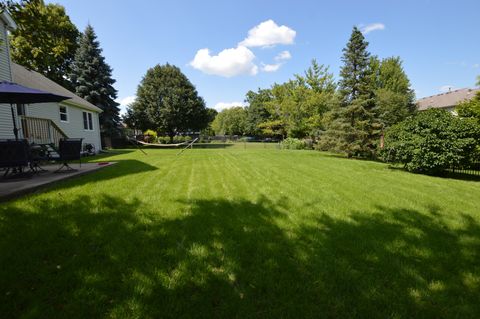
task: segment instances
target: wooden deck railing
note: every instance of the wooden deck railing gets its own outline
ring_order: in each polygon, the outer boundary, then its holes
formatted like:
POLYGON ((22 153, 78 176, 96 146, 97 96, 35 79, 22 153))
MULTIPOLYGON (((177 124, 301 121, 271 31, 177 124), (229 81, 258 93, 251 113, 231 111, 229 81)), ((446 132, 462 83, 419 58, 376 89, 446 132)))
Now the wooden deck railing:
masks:
POLYGON ((46 144, 53 144, 58 147, 60 138, 66 138, 67 136, 59 126, 53 121, 49 119, 40 118, 25 116, 21 116, 20 118, 23 137, 29 141, 29 143, 46 144))

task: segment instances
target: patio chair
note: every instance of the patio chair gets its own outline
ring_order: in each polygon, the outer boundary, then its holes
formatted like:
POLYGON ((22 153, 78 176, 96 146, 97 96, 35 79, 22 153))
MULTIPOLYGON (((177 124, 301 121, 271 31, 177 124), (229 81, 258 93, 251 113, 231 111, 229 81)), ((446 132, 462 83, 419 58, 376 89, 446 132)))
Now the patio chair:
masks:
POLYGON ((50 160, 50 158, 47 150, 45 146, 45 145, 33 143, 29 145, 30 154, 30 166, 31 170, 35 173, 45 172, 48 171, 41 167, 40 163, 50 160))
POLYGON ((73 168, 67 163, 70 161, 78 160, 81 168, 81 158, 82 138, 66 138, 64 139, 60 139, 58 152, 59 156, 58 161, 62 163, 61 167, 56 171, 58 172, 65 167, 69 171, 73 171, 77 170, 73 168))
POLYGON ((28 167, 29 161, 29 146, 27 140, 0 140, 0 168, 4 168, 5 172, 3 176, 6 177, 11 170, 15 174, 23 173, 23 167, 28 167))

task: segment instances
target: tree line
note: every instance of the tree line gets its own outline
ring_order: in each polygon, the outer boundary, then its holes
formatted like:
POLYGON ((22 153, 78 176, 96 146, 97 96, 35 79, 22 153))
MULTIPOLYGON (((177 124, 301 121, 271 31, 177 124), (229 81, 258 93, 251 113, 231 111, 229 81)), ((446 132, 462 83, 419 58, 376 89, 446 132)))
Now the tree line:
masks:
MULTIPOLYGON (((469 165, 478 160, 480 140, 480 95, 458 106, 458 118, 438 109, 417 113, 414 93, 399 57, 379 58, 368 51, 368 43, 359 29, 354 27, 341 57, 342 65, 337 82, 328 67, 313 60, 309 68, 286 82, 246 93, 245 101, 248 106, 231 108, 218 113, 207 107, 194 86, 178 67, 168 64, 154 66, 148 70, 137 88, 137 99, 129 107, 123 120, 129 127, 144 130, 153 130, 173 141, 175 136, 190 133, 253 136, 286 139, 293 145, 298 144, 295 139, 309 140, 308 145, 314 145, 317 149, 342 153, 349 157, 380 158, 393 163, 403 163, 408 170, 424 172, 437 172, 459 165, 469 165)), ((89 24, 81 34, 59 4, 45 4, 43 0, 2 1, 0 10, 8 10, 19 26, 10 36, 12 60, 24 66, 41 73, 102 109, 100 120, 102 133, 111 136, 117 135, 120 121, 116 90, 111 68, 106 62, 93 27, 89 24)))
POLYGON ((310 67, 302 74, 296 74, 293 79, 281 84, 274 84, 269 88, 250 91, 246 94, 247 107, 227 109, 219 113, 212 124, 212 128, 217 134, 238 135, 250 135, 282 139, 287 137, 312 139, 319 149, 345 153, 349 156, 371 157, 376 155, 383 132, 391 126, 403 120, 415 112, 415 96, 399 57, 389 57, 381 60, 368 52, 368 43, 359 29, 354 27, 349 40, 343 51, 340 79, 337 83, 328 67, 313 60, 310 67))
POLYGON ((119 134, 120 116, 119 104, 115 100, 117 96, 117 91, 114 87, 115 81, 112 77, 112 69, 106 62, 93 27, 89 23, 82 34, 78 29, 67 14, 63 6, 51 3, 47 4, 42 0, 30 0, 12 1, 1 2, 0 10, 8 10, 18 27, 10 35, 11 58, 15 62, 27 68, 38 72, 73 92, 104 111, 99 116, 102 135, 115 136, 119 134))

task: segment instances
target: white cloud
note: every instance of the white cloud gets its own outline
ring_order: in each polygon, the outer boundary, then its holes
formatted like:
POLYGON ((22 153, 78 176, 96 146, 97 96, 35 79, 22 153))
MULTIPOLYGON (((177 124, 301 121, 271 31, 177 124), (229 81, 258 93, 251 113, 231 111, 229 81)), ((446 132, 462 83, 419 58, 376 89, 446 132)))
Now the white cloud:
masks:
POLYGON ((243 102, 218 102, 213 108, 219 112, 220 112, 223 110, 228 109, 234 107, 239 107, 237 106, 245 107, 247 104, 243 102))
POLYGON ((366 25, 362 26, 359 27, 361 27, 361 31, 363 34, 367 34, 373 31, 382 30, 386 29, 385 28, 385 25, 382 23, 374 23, 366 25))
POLYGON ((457 88, 451 85, 444 85, 439 88, 439 90, 440 92, 445 93, 447 92, 456 90, 457 88))
POLYGON ((290 59, 291 55, 289 51, 283 51, 276 55, 274 59, 277 63, 271 64, 266 64, 262 63, 262 68, 260 69, 264 72, 274 72, 280 69, 280 68, 285 62, 285 61, 290 59))
POLYGON ((281 67, 282 63, 279 63, 275 64, 262 64, 262 71, 267 72, 274 72, 278 70, 281 67))
POLYGON ((473 63, 473 68, 480 68, 480 64, 478 63, 474 64, 473 63))
POLYGON ((137 96, 128 96, 126 97, 117 99, 116 102, 120 104, 119 109, 120 107, 120 113, 125 115, 127 107, 128 106, 135 101, 136 97, 137 96))
POLYGON ((294 40, 296 35, 296 31, 284 25, 278 26, 274 21, 270 19, 261 23, 248 31, 248 37, 238 44, 238 45, 249 47, 264 47, 273 46, 279 44, 289 45, 294 43, 294 40))
POLYGON ((289 51, 284 51, 280 52, 275 58, 274 57, 275 61, 283 61, 291 59, 292 56, 291 55, 289 51))
POLYGON ((191 66, 205 73, 227 77, 230 77, 244 74, 253 75, 258 74, 258 67, 254 64, 255 54, 247 48, 243 46, 239 46, 236 48, 232 48, 223 50, 217 55, 210 55, 209 49, 202 49, 198 50, 194 58, 190 63, 191 66))

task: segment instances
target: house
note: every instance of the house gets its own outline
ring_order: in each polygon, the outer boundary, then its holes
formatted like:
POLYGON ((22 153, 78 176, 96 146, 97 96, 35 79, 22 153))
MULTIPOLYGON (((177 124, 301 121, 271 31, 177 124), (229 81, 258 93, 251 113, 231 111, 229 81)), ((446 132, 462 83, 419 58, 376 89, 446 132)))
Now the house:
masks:
MULTIPOLYGON (((70 91, 39 73, 28 69, 11 61, 7 32, 15 29, 16 25, 7 12, 1 12, 0 17, 0 80, 14 82, 24 86, 71 98, 58 103, 43 103, 27 105, 17 104, 16 109, 17 126, 19 130, 19 137, 35 143, 52 143, 57 144, 61 137, 83 138, 84 146, 90 144, 94 146, 97 153, 101 148, 99 117, 101 109, 76 95, 70 91)), ((9 105, 0 105, 0 139, 7 139, 14 138, 12 117, 9 105)))
POLYGON ((475 89, 467 88, 459 89, 440 94, 419 99, 416 103, 419 111, 423 111, 432 108, 437 108, 444 109, 450 112, 455 114, 455 107, 461 102, 472 99, 479 91, 480 93, 480 88, 475 89))

